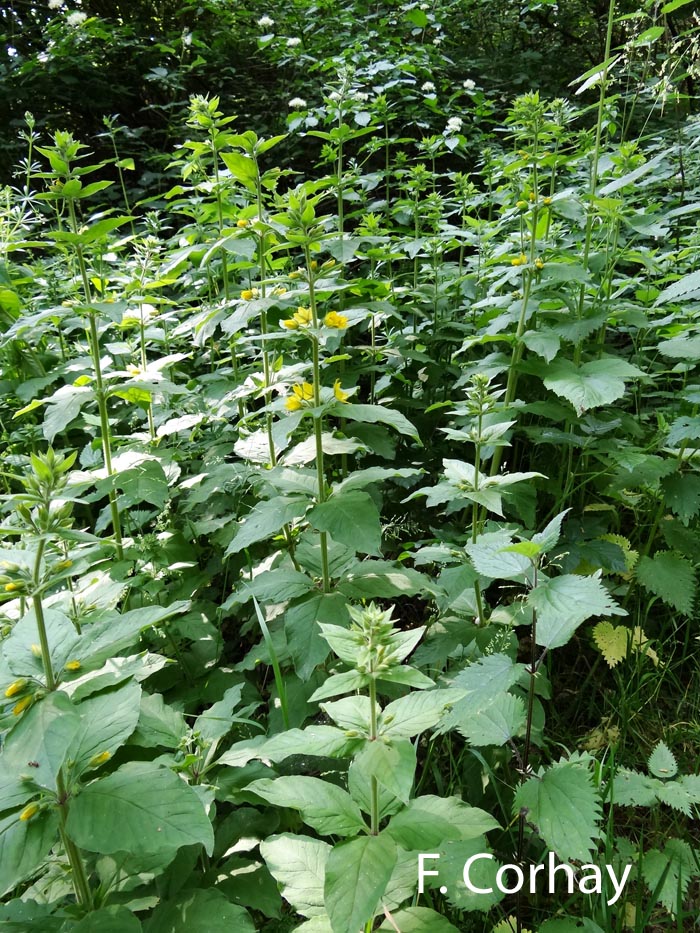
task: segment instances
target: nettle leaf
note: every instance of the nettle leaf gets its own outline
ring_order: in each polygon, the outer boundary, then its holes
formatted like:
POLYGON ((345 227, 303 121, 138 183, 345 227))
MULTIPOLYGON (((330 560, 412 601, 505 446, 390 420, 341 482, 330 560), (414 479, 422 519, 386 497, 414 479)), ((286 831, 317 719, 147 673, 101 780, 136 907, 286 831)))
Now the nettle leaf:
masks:
POLYGON ((338 493, 311 509, 307 516, 309 522, 316 530, 329 533, 334 540, 363 553, 377 555, 381 554, 381 522, 378 509, 370 495, 359 490, 351 490, 346 492, 338 493))
POLYGON ((366 825, 359 808, 347 792, 336 785, 318 778, 297 776, 286 776, 273 779, 261 779, 247 786, 247 790, 261 797, 268 802, 276 806, 299 810, 302 820, 324 835, 353 835, 366 831, 366 825))
POLYGON ((395 842, 386 834, 363 836, 335 846, 327 859, 324 892, 324 900, 334 933, 346 933, 360 929, 372 918, 391 877, 397 858, 395 842))
POLYGON ((534 825, 547 846, 557 854, 562 861, 576 860, 589 861, 600 833, 599 824, 601 813, 600 801, 589 772, 579 764, 560 762, 522 784, 516 792, 513 807, 514 814, 518 814, 523 808, 527 811, 527 822, 534 825))
POLYGON ((642 873, 645 882, 650 891, 654 893, 661 884, 657 899, 670 913, 677 913, 680 909, 691 878, 697 870, 696 863, 692 848, 685 842, 672 837, 667 842, 663 850, 653 849, 644 854, 642 873))
POLYGON ((88 785, 72 800, 67 825, 68 834, 77 845, 89 851, 104 854, 127 852, 135 855, 174 851, 184 845, 203 845, 210 855, 214 844, 213 829, 203 804, 195 790, 169 769, 152 764, 130 763, 117 771, 88 785))
POLYGON ((474 746, 503 745, 511 738, 519 733, 524 726, 526 717, 524 703, 522 699, 511 694, 503 693, 495 698, 493 702, 485 708, 474 712, 471 716, 467 715, 457 726, 457 730, 474 746))
POLYGON ((525 665, 517 664, 505 654, 495 654, 482 658, 468 666, 454 678, 453 686, 464 691, 464 697, 456 702, 450 711, 445 713, 440 722, 438 731, 442 733, 459 727, 460 723, 467 721, 470 715, 486 708, 492 703, 495 696, 507 692, 518 680, 525 665))
POLYGON ((667 444, 672 447, 677 447, 686 442, 699 439, 700 437, 700 417, 690 417, 684 416, 675 419, 670 426, 667 438, 667 444))
POLYGON ((538 645, 550 649, 562 646, 568 642, 580 624, 592 616, 605 614, 626 615, 625 611, 616 605, 600 581, 600 571, 595 576, 585 577, 569 574, 557 577, 540 584, 531 591, 527 600, 528 604, 537 615, 536 641, 538 645))
POLYGON ((58 829, 58 815, 55 811, 44 810, 29 820, 20 821, 18 812, 13 812, 0 818, 0 863, 2 870, 0 877, 0 897, 4 897, 18 884, 38 869, 56 841, 58 829))
POLYGON ((690 521, 700 510, 700 476, 688 474, 675 473, 661 481, 664 492, 664 499, 674 513, 678 515, 683 524, 688 525, 690 521))
POLYGON ((411 568, 398 566, 389 561, 367 560, 354 565, 345 572, 336 588, 350 599, 367 599, 414 595, 418 593, 432 592, 434 588, 429 577, 411 568))
POLYGON ((571 360, 557 359, 547 367, 544 382, 545 386, 561 397, 566 398, 574 407, 578 415, 592 408, 609 404, 622 396, 625 391, 625 379, 638 378, 645 375, 640 369, 621 359, 612 357, 604 357, 578 366, 571 360))
POLYGON ((614 803, 625 806, 641 806, 648 807, 653 805, 656 801, 656 797, 660 782, 656 779, 628 769, 622 768, 617 771, 613 780, 613 788, 612 799, 614 803))
POLYGON ((695 572, 691 562, 675 552, 667 551, 659 551, 652 558, 644 556, 639 562, 636 569, 637 580, 649 591, 658 596, 668 605, 687 615, 691 614, 695 598, 696 587, 695 572))
POLYGON ((141 923, 137 918, 127 907, 120 905, 110 905, 91 912, 75 925, 70 927, 71 933, 141 933, 142 929, 141 923))
POLYGON ((684 334, 667 340, 660 341, 658 345, 658 350, 664 355, 673 359, 696 361, 700 358, 700 334, 684 334))
POLYGON ((434 726, 438 721, 446 708, 464 696, 464 690, 453 688, 444 688, 410 693, 388 704, 381 715, 379 723, 379 733, 388 736, 410 738, 434 726))
POLYGON ((656 746, 649 757, 647 765, 651 774, 664 779, 672 778, 678 773, 678 767, 676 759, 668 747, 664 742, 660 741, 656 746))
POLYGON ((508 532, 499 531, 486 533, 479 535, 476 542, 471 542, 466 545, 465 549, 476 571, 482 576, 492 579, 515 579, 524 581, 532 571, 532 562, 527 556, 514 551, 505 550, 512 545, 512 537, 508 532))
POLYGON ((441 797, 430 795, 424 795, 414 799, 391 819, 386 831, 403 849, 424 851, 431 850, 448 840, 469 840, 478 838, 490 830, 499 828, 499 824, 491 815, 476 807, 471 807, 455 796, 441 797))
POLYGON ((609 667, 612 668, 627 657, 631 632, 624 626, 615 626, 608 621, 602 621, 596 625, 592 632, 595 643, 600 651, 609 667))
POLYGON ((542 552, 546 553, 558 543, 561 535, 561 526, 564 519, 570 510, 567 508, 552 519, 542 531, 533 535, 531 541, 540 546, 542 552))
POLYGON ((280 886, 282 897, 301 915, 308 918, 324 915, 324 888, 326 864, 332 847, 323 841, 303 835, 285 833, 269 837, 260 844, 260 850, 269 870, 280 886))

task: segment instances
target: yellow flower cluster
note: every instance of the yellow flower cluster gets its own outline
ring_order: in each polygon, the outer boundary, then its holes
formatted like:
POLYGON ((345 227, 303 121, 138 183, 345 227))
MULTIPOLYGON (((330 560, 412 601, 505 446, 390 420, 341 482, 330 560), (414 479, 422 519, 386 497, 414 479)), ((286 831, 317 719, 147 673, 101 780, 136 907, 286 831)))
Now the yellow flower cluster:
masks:
POLYGON ((338 330, 346 329, 348 325, 348 318, 334 311, 331 311, 324 316, 324 325, 330 328, 340 329, 338 330))
POLYGON ((522 253, 516 257, 511 260, 511 266, 521 266, 527 264, 527 259, 526 254, 522 253))
POLYGON ((287 328, 294 330, 300 327, 307 327, 311 325, 313 319, 311 309, 303 306, 299 306, 291 319, 282 320, 282 325, 287 328))
MULTIPOLYGON (((301 409, 314 402, 314 385, 306 382, 292 386, 292 394, 287 400, 285 404, 286 409, 293 412, 301 409)), ((341 389, 339 378, 334 382, 333 389, 335 399, 340 402, 347 402, 349 395, 341 389)))
POLYGON ((241 299, 248 301, 258 298, 260 296, 260 292, 258 288, 253 288, 241 291, 241 299))

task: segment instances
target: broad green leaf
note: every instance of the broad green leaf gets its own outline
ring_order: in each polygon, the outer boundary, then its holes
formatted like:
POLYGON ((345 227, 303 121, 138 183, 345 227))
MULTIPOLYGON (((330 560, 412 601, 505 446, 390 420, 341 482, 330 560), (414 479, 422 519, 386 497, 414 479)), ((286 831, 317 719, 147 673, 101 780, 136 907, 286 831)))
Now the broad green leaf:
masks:
POLYGON ((369 676, 354 670, 334 675, 333 675, 326 680, 312 695, 309 699, 309 702, 315 702, 355 690, 361 689, 369 684, 369 676))
MULTIPOLYGON (((671 301, 676 301, 682 299, 696 298, 700 293, 700 271, 694 271, 682 277, 665 288, 660 294, 656 300, 655 304, 662 304, 671 301)), ((672 338, 675 340, 681 340, 684 338, 672 338)), ((664 341, 667 343, 672 341, 664 341)))
POLYGON ((340 593, 317 594, 301 602, 296 603, 288 607, 285 613, 285 630, 288 648, 294 664, 296 673, 302 680, 307 681, 317 666, 325 661, 329 652, 328 642, 321 636, 320 623, 342 622, 348 620, 346 601, 340 593))
POLYGON ((524 333, 522 339, 525 346, 549 363, 554 359, 559 351, 561 343, 561 338, 555 332, 547 330, 541 331, 528 331, 524 333))
POLYGON ((379 512, 373 500, 367 493, 357 490, 334 494, 325 502, 319 504, 310 510, 307 516, 309 522, 316 530, 326 532, 335 540, 362 553, 377 555, 381 554, 381 524, 379 512))
POLYGON ((142 927, 140 921, 127 907, 119 905, 110 905, 91 912, 75 925, 70 927, 70 933, 141 933, 142 927))
POLYGON ((78 708, 80 716, 79 727, 69 747, 67 756, 70 763, 70 774, 75 779, 92 767, 97 767, 113 756, 135 730, 139 718, 141 694, 141 688, 132 681, 116 690, 107 691, 96 695, 83 701, 78 708))
POLYGON ((525 723, 525 706, 522 699, 508 693, 502 693, 488 706, 465 716, 457 726, 458 731, 467 738, 471 745, 480 746, 495 745, 499 746, 505 744, 511 738, 519 733, 525 723))
POLYGON ((230 732, 235 720, 234 711, 241 702, 243 684, 236 684, 225 691, 222 698, 200 714, 194 722, 194 731, 199 733, 202 741, 209 745, 216 743, 230 732))
POLYGON ((132 645, 139 637, 141 632, 187 610, 190 606, 189 600, 181 600, 166 606, 146 606, 123 613, 112 611, 105 611, 97 614, 94 621, 84 628, 80 647, 84 646, 85 654, 79 653, 77 658, 84 667, 88 665, 95 667, 132 645))
POLYGON ((590 409, 609 404, 622 396, 625 391, 625 379, 637 378, 645 375, 637 367, 621 359, 612 357, 604 357, 578 366, 569 359, 559 359, 549 364, 545 371, 544 385, 561 397, 566 398, 574 407, 579 415, 590 409))
POLYGON ((432 889, 446 887, 445 897, 454 906, 467 911, 486 911, 503 899, 504 895, 498 890, 496 879, 499 863, 495 858, 479 858, 469 865, 469 879, 472 887, 486 890, 490 889, 489 893, 479 893, 466 887, 463 875, 466 863, 473 856, 491 854, 484 836, 469 840, 448 840, 433 850, 440 855, 440 859, 426 862, 426 868, 439 871, 439 875, 426 878, 425 885, 432 889))
MULTIPOLYGON (((260 747, 260 757, 277 763, 288 757, 301 755, 305 756, 336 757, 341 758, 350 757, 362 741, 347 736, 345 731, 332 726, 322 725, 312 725, 302 729, 291 729, 267 739, 260 747)), ((226 759, 224 755, 220 762, 226 759)))
POLYGON ((0 897, 4 897, 18 884, 38 869, 57 840, 58 828, 58 816, 55 811, 43 810, 29 820, 19 821, 19 812, 15 811, 0 818, 0 864, 2 868, 0 875, 0 897))
POLYGON ((255 926, 250 916, 244 908, 230 902, 223 893, 212 888, 207 888, 186 893, 174 901, 164 901, 159 904, 144 928, 144 933, 194 933, 198 931, 212 933, 255 933, 255 926))
POLYGON ((430 908, 419 906, 405 908, 392 913, 392 922, 386 920, 379 929, 383 931, 391 931, 395 933, 397 928, 403 933, 459 933, 459 929, 449 922, 447 918, 430 908))
POLYGON ((188 729, 182 713, 168 705, 160 694, 143 694, 141 698, 138 722, 131 739, 133 743, 147 747, 163 746, 172 749, 176 749, 188 729))
POLYGON ((292 522, 303 515, 310 504, 309 499, 300 497, 281 497, 276 499, 261 501, 240 524, 238 532, 227 548, 224 556, 235 554, 256 543, 278 533, 285 524, 292 522))
POLYGON ((480 837, 485 833, 500 826, 490 814, 478 808, 471 807, 455 796, 443 797, 424 795, 414 799, 402 810, 393 817, 385 831, 404 849, 422 851, 433 850, 446 840, 470 840, 480 837))
POLYGON ((662 6, 660 12, 663 15, 667 15, 684 6, 696 1, 694 0, 670 0, 662 6))
POLYGON ((345 492, 352 490, 361 489, 372 486, 389 479, 398 478, 410 478, 419 476, 422 471, 412 468, 398 468, 371 467, 356 471, 351 473, 334 487, 334 493, 345 492))
POLYGON ((270 871, 280 886, 282 897, 299 913, 306 918, 324 915, 324 887, 326 862, 331 851, 331 846, 320 840, 297 834, 285 833, 269 837, 260 844, 260 851, 270 871))
POLYGON ((610 614, 623 616, 626 612, 616 605, 600 581, 599 576, 584 577, 571 574, 567 574, 543 582, 530 592, 527 602, 537 616, 536 641, 538 645, 550 649, 562 646, 568 642, 580 624, 592 616, 610 614))
POLYGON ((347 419, 363 423, 377 423, 386 424, 392 427, 400 433, 413 437, 417 441, 419 440, 417 430, 403 415, 396 411, 379 405, 345 403, 342 407, 342 413, 347 419))
POLYGON ((303 820, 323 835, 353 835, 364 831, 366 826, 359 808, 346 791, 336 785, 318 778, 298 776, 286 776, 273 779, 261 779, 250 784, 247 789, 275 806, 298 810, 303 820))
POLYGON ((479 535, 476 542, 471 542, 466 545, 465 549, 475 569, 479 575, 492 579, 513 579, 524 580, 532 571, 532 563, 529 558, 516 552, 506 550, 512 543, 512 538, 510 534, 504 531, 483 533, 479 535))
POLYGON ((546 553, 558 543, 561 533, 561 527, 563 520, 571 509, 566 509, 554 517, 541 532, 534 534, 531 540, 535 543, 540 545, 542 552, 546 553))
POLYGON ((678 771, 678 767, 676 759, 668 747, 664 742, 659 742, 655 747, 648 760, 648 768, 651 774, 659 778, 665 779, 674 778, 678 771))
POLYGON ((654 805, 660 782, 655 778, 646 776, 634 771, 622 768, 616 772, 613 782, 612 800, 616 804, 627 806, 639 806, 648 807, 654 805))
POLYGON ((527 814, 526 820, 537 827, 540 835, 548 847, 556 853, 562 861, 576 860, 588 861, 595 848, 595 841, 600 836, 599 823, 601 812, 599 799, 590 774, 580 765, 567 762, 560 762, 550 767, 539 775, 529 779, 516 790, 512 811, 517 815, 523 808, 527 814))
POLYGON ((695 600, 696 584, 694 567, 687 559, 678 554, 668 551, 659 551, 651 558, 646 556, 641 558, 636 569, 637 580, 649 591, 658 596, 668 605, 687 615, 691 614, 695 600))
POLYGON ((10 778, 30 773, 35 785, 56 792, 56 778, 67 757, 70 746, 80 726, 79 712, 64 693, 55 691, 43 697, 22 714, 20 719, 7 736, 0 760, 3 771, 10 778), (28 761, 36 762, 38 766, 28 767, 28 761))
POLYGON ((415 748, 409 739, 396 739, 387 744, 381 740, 367 742, 364 747, 354 758, 360 772, 369 779, 373 777, 394 796, 407 805, 413 785, 417 761, 415 748))
POLYGON ((324 892, 324 900, 334 933, 347 933, 358 930, 373 917, 390 879, 397 857, 395 844, 389 836, 382 834, 377 836, 365 836, 336 845, 330 853, 326 865, 324 892))
POLYGON ((117 484, 123 491, 123 498, 120 503, 123 507, 129 507, 144 502, 149 503, 162 511, 169 496, 169 489, 168 480, 160 461, 148 459, 127 470, 119 473, 117 484))
MULTIPOLYGON (((364 695, 352 696, 333 702, 321 704, 323 711, 342 729, 349 729, 363 733, 369 733, 371 717, 371 703, 369 697, 364 695)), ((375 709, 379 709, 378 704, 375 709)))
POLYGON ((214 840, 212 826, 202 803, 195 790, 169 769, 145 763, 125 765, 119 770, 88 785, 71 803, 67 827, 69 835, 78 846, 92 852, 107 854, 118 852, 152 854, 176 849, 186 845, 203 845, 210 855, 214 840))
POLYGON ((410 738, 434 726, 438 721, 446 708, 452 705, 464 696, 464 691, 456 688, 443 688, 410 693, 388 704, 381 715, 379 723, 379 734, 394 738, 399 737, 410 738))
POLYGON ((410 568, 398 566, 389 561, 367 560, 353 566, 346 571, 337 586, 338 590, 351 599, 366 599, 413 595, 432 591, 429 577, 410 568))
POLYGON ((675 419, 670 426, 667 440, 667 444, 672 447, 677 447, 688 441, 698 440, 700 437, 700 417, 692 417, 684 416, 675 419))
MULTIPOLYGON (((683 334, 667 340, 660 341, 658 345, 658 349, 663 355, 674 359, 695 361, 700 359, 700 334, 683 334)), ((700 276, 700 272, 693 274, 700 276)))
POLYGON ((453 679, 453 687, 462 690, 464 695, 441 719, 438 730, 442 733, 456 728, 473 714, 488 707, 495 696, 507 692, 518 680, 525 666, 516 663, 505 654, 493 654, 480 659, 466 667, 453 679))

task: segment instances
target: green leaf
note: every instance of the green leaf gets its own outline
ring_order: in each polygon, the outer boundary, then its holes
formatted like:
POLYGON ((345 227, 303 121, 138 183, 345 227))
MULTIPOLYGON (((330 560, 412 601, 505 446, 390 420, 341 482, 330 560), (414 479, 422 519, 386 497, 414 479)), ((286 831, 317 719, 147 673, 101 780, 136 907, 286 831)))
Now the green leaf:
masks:
POLYGON ((512 812, 517 815, 523 808, 527 811, 527 821, 535 825, 547 846, 557 854, 562 861, 577 860, 588 862, 595 848, 595 840, 599 837, 600 803, 589 772, 579 765, 567 762, 561 762, 553 765, 539 775, 531 778, 521 785, 516 792, 512 812))
MULTIPOLYGON (((340 758, 349 757, 362 741, 347 736, 344 730, 331 726, 323 725, 312 725, 302 729, 290 729, 269 738, 260 747, 260 757, 276 762, 282 761, 287 757, 301 755, 305 756, 336 757, 340 758)), ((226 754, 218 761, 223 762, 226 754)))
POLYGON ((404 849, 422 851, 432 850, 447 840, 469 840, 477 838, 489 831, 499 827, 497 821, 489 814, 479 808, 471 807, 455 796, 443 797, 424 795, 414 799, 402 810, 393 817, 385 831, 404 849))
POLYGON ((297 913, 305 917, 324 916, 324 888, 326 863, 332 847, 320 840, 297 834, 284 833, 279 835, 270 836, 260 844, 260 850, 269 870, 281 887, 281 894, 297 913))
POLYGON ((379 512, 373 500, 367 493, 357 490, 339 493, 311 509, 307 516, 309 522, 316 530, 329 533, 334 540, 362 553, 377 555, 381 554, 381 524, 379 512))
POLYGON ((298 810, 303 820, 323 835, 352 835, 365 831, 366 827, 360 809, 347 792, 336 785, 318 778, 297 776, 286 776, 275 779, 261 779, 250 784, 247 789, 275 806, 298 810))
POLYGON ((648 760, 648 768, 651 774, 659 778, 665 779, 674 778, 678 771, 678 767, 676 759, 666 744, 661 741, 656 746, 652 752, 648 760))
POLYGON ((116 690, 101 693, 85 700, 79 705, 80 725, 69 747, 67 755, 68 759, 73 762, 70 769, 71 777, 76 778, 91 767, 90 761, 97 756, 107 755, 106 761, 120 748, 133 732, 138 722, 141 693, 141 688, 132 681, 116 690))
POLYGON ((0 877, 0 897, 4 897, 18 884, 38 869, 56 841, 58 829, 58 815, 52 811, 46 810, 37 814, 29 820, 20 821, 18 811, 0 818, 0 863, 2 870, 0 877))
POLYGON ((388 561, 367 560, 352 566, 346 571, 338 584, 337 589, 351 599, 367 599, 414 595, 418 593, 430 592, 432 588, 428 577, 412 568, 401 567, 388 561))
POLYGON ((127 907, 119 905, 110 905, 91 912, 75 925, 70 927, 70 933, 140 933, 142 926, 138 919, 127 907))
POLYGON ((440 871, 439 877, 429 877, 425 879, 426 886, 434 889, 444 885, 447 889, 445 896, 450 903, 460 909, 470 911, 485 911, 503 899, 504 895, 497 888, 496 877, 499 866, 498 860, 480 858, 469 866, 469 879, 474 888, 491 889, 490 893, 478 893, 467 888, 463 879, 464 868, 468 859, 475 855, 482 855, 490 852, 484 836, 470 840, 450 840, 436 847, 434 851, 440 855, 440 861, 427 862, 427 867, 440 871))
MULTIPOLYGON (((700 295, 700 271, 695 271, 682 277, 665 288, 660 294, 656 300, 655 304, 662 304, 671 301, 677 301, 681 299, 691 299, 700 295)), ((685 338, 673 338, 673 340, 682 340, 685 338)), ((696 339, 700 344, 700 336, 696 339)), ((669 343, 673 341, 665 341, 661 343, 669 343)))
POLYGON ((128 507, 145 502, 151 504, 162 511, 169 496, 168 480, 161 463, 156 460, 145 460, 127 470, 120 472, 116 483, 123 490, 123 498, 119 504, 128 507))
POLYGON ((606 357, 588 362, 578 366, 568 359, 559 359, 550 364, 545 370, 544 385, 561 397, 566 398, 574 407, 579 416, 589 409, 609 404, 622 396, 625 391, 625 379, 640 377, 644 375, 641 370, 621 359, 610 357, 606 357))
POLYGON ((377 836, 364 836, 335 846, 329 856, 326 865, 324 892, 324 900, 334 933, 347 933, 358 930, 372 917, 389 882, 397 857, 395 842, 384 833, 377 836))
POLYGON ((344 403, 342 407, 343 416, 348 419, 363 423, 380 423, 389 425, 400 433, 410 436, 419 441, 417 430, 405 417, 395 410, 378 405, 344 403))
POLYGON ((150 763, 125 765, 119 770, 88 785, 71 803, 67 826, 68 834, 78 846, 92 852, 107 854, 124 851, 133 854, 153 854, 176 849, 186 845, 203 845, 210 855, 214 841, 212 826, 198 794, 172 771, 150 763))
POLYGON ((369 676, 354 670, 330 676, 312 695, 309 699, 309 702, 315 702, 355 690, 361 689, 369 684, 369 676))
POLYGON ((651 806, 656 802, 658 789, 661 784, 657 779, 643 775, 638 772, 622 768, 617 771, 614 778, 612 799, 615 804, 626 806, 642 806, 647 807, 651 806))
POLYGON ((32 779, 37 786, 56 792, 56 776, 66 760, 71 743, 79 728, 80 722, 79 712, 64 693, 55 691, 44 697, 28 709, 7 736, 0 760, 4 772, 9 776, 18 777, 31 771, 32 779), (38 767, 28 768, 28 761, 38 762, 38 767))
POLYGON ((285 631, 288 648, 294 664, 297 675, 304 681, 308 680, 317 666, 325 661, 329 652, 328 642, 322 638, 320 624, 325 623, 348 621, 348 616, 345 599, 340 593, 318 594, 288 607, 285 613, 285 631))
POLYGON ((651 558, 644 556, 639 562, 636 569, 637 580, 650 592, 658 596, 668 605, 687 615, 692 613, 696 590, 695 571, 689 560, 673 552, 660 550, 651 558))
POLYGON ((684 6, 692 2, 695 2, 695 0, 671 0, 662 6, 660 13, 663 15, 667 15, 684 6))
POLYGON ((457 726, 458 731, 467 738, 471 745, 480 746, 494 745, 499 746, 504 744, 512 737, 518 734, 525 723, 525 707, 522 699, 506 692, 497 696, 493 702, 485 708, 474 712, 471 716, 467 715, 457 726))
POLYGON ((182 713, 167 705, 160 694, 143 694, 141 698, 138 722, 136 729, 132 736, 132 742, 141 746, 150 747, 162 746, 172 749, 176 749, 188 729, 182 713))
POLYGON ((309 499, 298 497, 281 497, 276 499, 260 502, 251 512, 245 520, 240 523, 238 532, 226 549, 224 556, 228 556, 239 552, 253 544, 263 540, 279 532, 283 526, 304 515, 309 505, 309 499))
POLYGON ((616 605, 600 581, 599 575, 587 577, 569 574, 545 581, 533 589, 528 596, 527 603, 537 615, 536 643, 550 649, 566 645, 580 624, 592 616, 605 614, 626 615, 625 611, 616 605))
POLYGON ((652 849, 644 854, 642 873, 645 882, 650 891, 655 892, 665 874, 665 878, 656 899, 671 913, 678 913, 682 905, 691 878, 697 870, 696 862, 692 849, 687 843, 672 837, 667 841, 663 851, 652 849))
POLYGON ((382 712, 379 722, 379 733, 388 736, 409 738, 430 728, 436 724, 447 707, 452 705, 464 696, 464 690, 452 688, 444 688, 410 693, 388 704, 382 712))
POLYGON ((596 645, 610 668, 615 667, 618 663, 626 658, 628 653, 631 633, 629 629, 624 626, 615 626, 608 621, 601 621, 593 628, 593 637, 596 645))
POLYGON ((174 901, 164 901, 159 904, 144 928, 144 933, 194 933, 199 930, 208 933, 255 933, 255 926, 250 916, 244 908, 230 902, 222 892, 209 888, 186 893, 174 901))
POLYGON ((688 525, 690 521, 700 510, 700 475, 673 473, 662 481, 665 501, 684 524, 688 525))
POLYGON ((386 920, 379 929, 383 931, 391 931, 395 933, 397 928, 403 933, 459 933, 458 928, 451 924, 446 918, 431 908, 416 906, 406 908, 392 913, 392 922, 386 920))
POLYGON ((388 791, 404 803, 408 803, 413 785, 417 761, 415 748, 408 739, 397 739, 388 744, 380 740, 367 742, 364 747, 355 757, 358 770, 369 779, 373 777, 388 791))
POLYGON ((516 552, 506 550, 512 543, 512 538, 510 534, 504 531, 479 534, 476 542, 471 542, 466 545, 465 549, 477 573, 491 579, 516 579, 523 580, 532 570, 532 563, 529 558, 516 552))

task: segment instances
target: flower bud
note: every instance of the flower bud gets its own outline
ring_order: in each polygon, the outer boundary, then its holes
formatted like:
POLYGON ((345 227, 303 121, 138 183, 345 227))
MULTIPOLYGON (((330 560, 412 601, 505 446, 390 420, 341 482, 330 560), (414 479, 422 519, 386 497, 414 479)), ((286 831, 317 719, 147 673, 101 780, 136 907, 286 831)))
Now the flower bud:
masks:
POLYGON ((21 678, 16 680, 9 685, 5 691, 5 697, 10 698, 15 696, 23 691, 27 684, 27 679, 21 678))
POLYGON ((23 809, 19 816, 19 820, 24 822, 28 821, 38 812, 40 808, 37 803, 31 803, 23 809))

